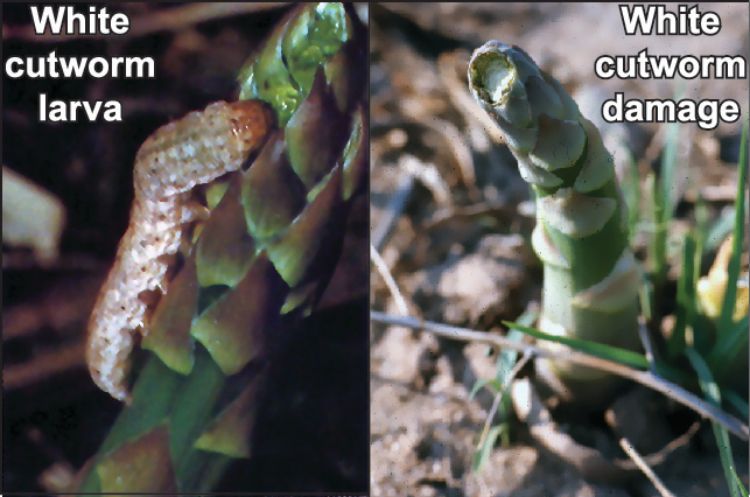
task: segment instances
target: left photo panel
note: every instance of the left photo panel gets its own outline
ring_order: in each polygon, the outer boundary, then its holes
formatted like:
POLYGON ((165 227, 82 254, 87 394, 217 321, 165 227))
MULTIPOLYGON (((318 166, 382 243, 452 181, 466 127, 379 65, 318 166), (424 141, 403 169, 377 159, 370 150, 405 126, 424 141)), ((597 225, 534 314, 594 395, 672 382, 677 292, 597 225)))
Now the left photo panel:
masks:
POLYGON ((2 399, 2 494, 69 495, 170 495, 229 492, 245 495, 367 495, 369 483, 369 361, 368 330, 369 254, 368 5, 337 3, 122 3, 2 4, 3 117, 2 138, 3 254, 2 399))

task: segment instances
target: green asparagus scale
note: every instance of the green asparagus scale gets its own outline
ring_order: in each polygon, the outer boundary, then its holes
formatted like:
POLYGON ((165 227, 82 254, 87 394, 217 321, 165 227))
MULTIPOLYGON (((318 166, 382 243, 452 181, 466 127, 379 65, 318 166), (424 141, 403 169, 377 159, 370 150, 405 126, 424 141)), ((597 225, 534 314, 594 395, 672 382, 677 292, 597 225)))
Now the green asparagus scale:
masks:
POLYGON ((342 246, 349 206, 365 189, 368 153, 365 109, 366 31, 350 6, 334 3, 300 5, 278 26, 260 52, 249 60, 240 74, 241 99, 259 99, 268 103, 277 115, 278 127, 249 167, 205 188, 205 201, 211 212, 207 220, 194 227, 192 241, 183 248, 183 262, 153 313, 142 347, 151 351, 134 386, 132 404, 124 408, 88 469, 79 491, 107 493, 209 491, 232 459, 250 455, 250 437, 270 339, 311 311, 331 278, 342 246))
MULTIPOLYGON (((521 177, 530 184, 536 195, 537 224, 532 235, 533 248, 544 265, 543 302, 539 328, 550 334, 579 338, 635 350, 639 347, 637 295, 641 272, 628 246, 627 211, 614 172, 612 155, 605 149, 598 129, 581 114, 576 104, 558 81, 541 70, 522 49, 491 40, 473 53, 468 72, 469 86, 475 98, 501 128, 509 148, 517 160, 521 177)), ((564 362, 540 360, 536 369, 563 398, 595 403, 606 399, 615 379, 603 373, 564 362)))

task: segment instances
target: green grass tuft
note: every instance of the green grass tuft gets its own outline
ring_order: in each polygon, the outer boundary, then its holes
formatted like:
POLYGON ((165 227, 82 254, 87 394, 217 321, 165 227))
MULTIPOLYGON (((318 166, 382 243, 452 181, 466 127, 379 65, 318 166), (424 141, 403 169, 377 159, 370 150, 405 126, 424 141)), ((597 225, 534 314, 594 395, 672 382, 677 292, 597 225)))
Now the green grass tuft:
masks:
MULTIPOLYGON (((716 422, 712 422, 712 427, 726 481, 732 497, 740 497, 741 493, 734 476, 736 473, 736 466, 733 456, 728 431, 716 422)), ((698 352, 691 348, 686 348, 685 354, 698 376, 701 389, 706 399, 711 403, 719 407, 721 406, 721 392, 713 377, 710 369, 698 352)))

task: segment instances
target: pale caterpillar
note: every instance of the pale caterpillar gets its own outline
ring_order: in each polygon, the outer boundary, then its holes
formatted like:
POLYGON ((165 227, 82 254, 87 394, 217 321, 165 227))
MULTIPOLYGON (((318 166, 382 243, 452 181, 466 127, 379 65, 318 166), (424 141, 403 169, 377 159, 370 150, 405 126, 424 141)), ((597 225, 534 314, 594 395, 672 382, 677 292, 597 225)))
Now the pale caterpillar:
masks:
POLYGON ((233 103, 218 102, 157 129, 141 146, 135 158, 134 175, 135 194, 128 228, 119 244, 114 264, 98 296, 88 324, 86 359, 93 380, 100 388, 119 400, 127 400, 129 395, 126 382, 136 329, 147 334, 145 319, 147 307, 144 297, 154 290, 164 292, 170 255, 175 254, 180 246, 183 225, 195 220, 197 210, 191 204, 191 190, 196 186, 208 183, 226 173, 240 169, 250 154, 261 147, 273 124, 272 113, 260 101, 241 101, 233 103))

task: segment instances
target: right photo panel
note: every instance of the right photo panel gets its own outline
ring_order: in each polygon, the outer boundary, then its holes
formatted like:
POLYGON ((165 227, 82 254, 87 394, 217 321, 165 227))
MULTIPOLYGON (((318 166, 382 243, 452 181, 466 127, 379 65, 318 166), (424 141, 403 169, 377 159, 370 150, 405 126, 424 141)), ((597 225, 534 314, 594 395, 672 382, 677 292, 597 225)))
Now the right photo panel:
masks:
POLYGON ((371 496, 458 497, 739 497, 748 495, 748 74, 750 6, 746 3, 669 4, 563 3, 375 3, 370 10, 371 229, 370 456, 371 496))

